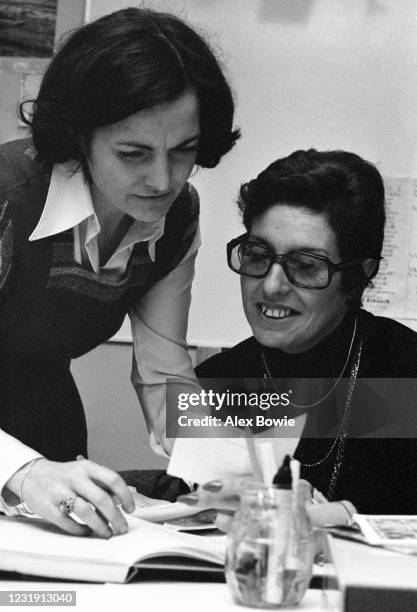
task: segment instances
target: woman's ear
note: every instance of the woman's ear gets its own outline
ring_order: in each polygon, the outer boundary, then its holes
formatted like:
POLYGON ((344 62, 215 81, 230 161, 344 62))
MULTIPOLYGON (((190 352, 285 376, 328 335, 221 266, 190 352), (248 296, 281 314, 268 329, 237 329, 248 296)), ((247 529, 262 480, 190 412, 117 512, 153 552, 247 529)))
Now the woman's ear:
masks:
POLYGON ((379 261, 372 258, 367 258, 362 261, 362 267, 365 275, 368 280, 372 279, 377 273, 378 271, 379 265, 379 261))

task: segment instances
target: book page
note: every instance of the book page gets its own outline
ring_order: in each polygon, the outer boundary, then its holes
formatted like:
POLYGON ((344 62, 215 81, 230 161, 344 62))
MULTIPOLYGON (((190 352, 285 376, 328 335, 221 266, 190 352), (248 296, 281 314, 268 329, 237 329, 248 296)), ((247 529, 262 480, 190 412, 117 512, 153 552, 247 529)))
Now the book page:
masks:
POLYGON ((417 554, 417 515, 365 515, 357 514, 353 516, 355 521, 359 526, 367 543, 374 545, 389 546, 400 546, 415 547, 415 553, 417 554))
POLYGON ((198 536, 176 532, 168 528, 126 515, 129 525, 129 532, 106 540, 98 537, 77 537, 63 532, 58 528, 40 519, 32 519, 0 516, 0 569, 37 575, 103 582, 123 582, 126 578, 130 567, 136 565, 139 561, 162 556, 184 556, 203 560, 222 565, 224 561, 225 545, 224 539, 198 536))

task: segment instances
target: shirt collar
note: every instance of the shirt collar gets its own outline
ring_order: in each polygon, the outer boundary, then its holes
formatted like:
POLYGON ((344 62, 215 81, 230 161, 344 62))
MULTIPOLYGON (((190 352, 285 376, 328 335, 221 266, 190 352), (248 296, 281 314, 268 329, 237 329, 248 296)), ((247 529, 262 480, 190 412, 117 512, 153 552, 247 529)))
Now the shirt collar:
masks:
POLYGON ((149 254, 153 262, 155 259, 155 245, 157 241, 164 233, 165 217, 164 217, 153 223, 144 223, 136 220, 133 223, 119 245, 115 252, 115 255, 123 250, 128 248, 139 242, 148 241, 148 248, 149 254))
POLYGON ((50 184, 44 208, 38 223, 29 238, 30 242, 63 232, 76 226, 88 217, 95 214, 89 187, 81 170, 75 169, 73 163, 68 162, 54 165, 52 172, 50 184))
MULTIPOLYGON (((81 169, 77 169, 72 161, 59 164, 55 164, 52 171, 50 184, 44 208, 38 223, 28 240, 33 241, 48 237, 76 227, 84 220, 88 220, 87 242, 100 232, 100 225, 94 209, 89 186, 81 169)), ((122 240, 115 254, 130 247, 139 242, 148 241, 148 248, 151 259, 155 260, 155 243, 164 234, 165 216, 155 222, 147 223, 135 220, 122 240)))

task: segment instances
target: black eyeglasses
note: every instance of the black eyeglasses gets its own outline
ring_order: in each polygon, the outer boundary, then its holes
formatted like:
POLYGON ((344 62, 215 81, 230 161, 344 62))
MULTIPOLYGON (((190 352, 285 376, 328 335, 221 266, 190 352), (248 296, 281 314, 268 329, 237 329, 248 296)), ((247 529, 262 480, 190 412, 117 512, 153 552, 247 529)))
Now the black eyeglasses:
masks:
POLYGON ((329 286, 334 273, 346 268, 358 265, 363 259, 358 259, 347 262, 334 263, 326 257, 302 251, 290 251, 283 254, 277 253, 269 246, 255 239, 251 238, 244 234, 227 243, 227 250, 228 264, 231 270, 241 275, 259 278, 266 277, 274 263, 279 263, 282 267, 289 282, 296 286, 309 289, 323 289, 329 286))

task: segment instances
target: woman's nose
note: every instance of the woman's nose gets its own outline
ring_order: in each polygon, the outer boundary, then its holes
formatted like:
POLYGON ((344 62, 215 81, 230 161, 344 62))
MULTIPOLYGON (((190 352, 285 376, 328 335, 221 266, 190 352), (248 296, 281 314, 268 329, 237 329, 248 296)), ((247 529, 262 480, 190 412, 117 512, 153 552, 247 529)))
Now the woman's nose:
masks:
POLYGON ((145 184, 155 192, 160 193, 168 192, 170 187, 171 173, 169 161, 165 156, 161 155, 154 158, 150 164, 145 179, 145 184))
POLYGON ((263 280, 263 288, 265 295, 270 296, 277 294, 284 294, 288 293, 291 289, 291 284, 288 279, 282 266, 278 263, 274 263, 269 271, 267 275, 263 280))

